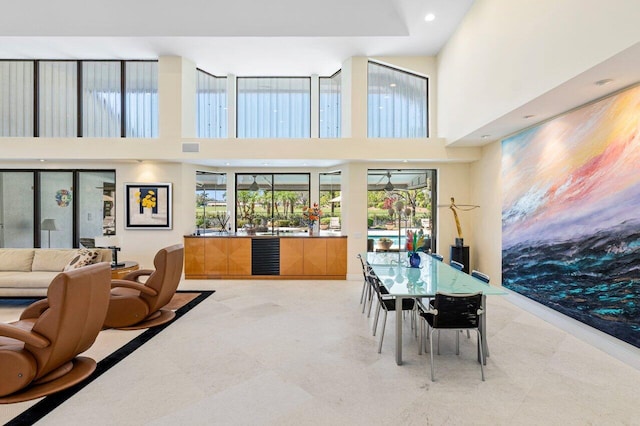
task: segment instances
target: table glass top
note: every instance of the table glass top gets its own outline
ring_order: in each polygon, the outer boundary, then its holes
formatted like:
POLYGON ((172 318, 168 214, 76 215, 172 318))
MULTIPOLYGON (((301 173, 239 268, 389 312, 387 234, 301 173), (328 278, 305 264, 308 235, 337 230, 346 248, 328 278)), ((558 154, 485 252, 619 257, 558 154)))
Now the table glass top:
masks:
POLYGON ((505 295, 505 291, 499 287, 488 285, 477 279, 461 271, 456 270, 447 264, 437 260, 424 253, 420 253, 422 260, 419 268, 409 268, 407 253, 384 253, 368 252, 366 258, 374 272, 389 291, 391 296, 433 297, 437 291, 448 293, 472 293, 481 292, 486 295, 505 295))

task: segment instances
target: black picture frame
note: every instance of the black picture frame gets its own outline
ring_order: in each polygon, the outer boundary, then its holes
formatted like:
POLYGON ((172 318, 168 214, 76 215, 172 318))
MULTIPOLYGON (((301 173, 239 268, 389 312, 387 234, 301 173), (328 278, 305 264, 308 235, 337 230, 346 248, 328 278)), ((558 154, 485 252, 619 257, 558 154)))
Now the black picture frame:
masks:
POLYGON ((125 183, 125 229, 144 229, 167 230, 172 229, 172 183, 144 183, 125 183))

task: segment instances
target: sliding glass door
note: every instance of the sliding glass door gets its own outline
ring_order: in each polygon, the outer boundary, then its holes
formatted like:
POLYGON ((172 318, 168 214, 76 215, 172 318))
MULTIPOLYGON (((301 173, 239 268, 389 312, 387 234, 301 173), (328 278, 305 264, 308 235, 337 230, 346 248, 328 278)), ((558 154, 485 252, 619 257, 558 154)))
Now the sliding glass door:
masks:
POLYGON ((0 171, 0 247, 8 247, 23 248, 34 247, 34 172, 6 171, 0 171))
POLYGON ((81 239, 91 240, 99 236, 115 234, 115 171, 111 170, 0 170, 0 247, 27 248, 25 247, 64 248, 78 247, 81 239))

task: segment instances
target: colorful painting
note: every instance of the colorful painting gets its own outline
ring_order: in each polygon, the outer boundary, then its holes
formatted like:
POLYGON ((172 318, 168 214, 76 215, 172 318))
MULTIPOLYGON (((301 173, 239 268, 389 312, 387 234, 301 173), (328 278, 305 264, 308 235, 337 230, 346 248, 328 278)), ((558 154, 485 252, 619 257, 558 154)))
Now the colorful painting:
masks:
POLYGON ((171 183, 125 183, 126 205, 126 216, 125 229, 171 229, 172 225, 171 220, 171 183))
POLYGON ((640 348, 640 85, 586 106, 504 140, 502 144, 503 221, 503 285, 530 298, 635 346, 640 348))

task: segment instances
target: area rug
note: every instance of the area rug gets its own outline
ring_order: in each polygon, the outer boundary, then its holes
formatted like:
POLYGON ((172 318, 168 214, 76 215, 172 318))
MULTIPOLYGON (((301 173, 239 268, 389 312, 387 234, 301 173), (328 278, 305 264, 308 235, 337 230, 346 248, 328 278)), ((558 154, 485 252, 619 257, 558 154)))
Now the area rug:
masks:
MULTIPOLYGON (((148 329, 140 333, 131 332, 133 339, 98 362, 95 372, 83 382, 75 386, 46 397, 35 403, 7 422, 4 426, 23 425, 32 425, 82 389, 161 332, 215 292, 213 291, 178 291, 172 299, 164 308, 175 310, 176 316, 173 320, 165 324, 148 329)), ((30 303, 26 300, 19 302, 15 299, 3 299, 1 305, 6 303, 13 305, 20 303, 26 306, 30 303)), ((0 417, 0 423, 7 420, 0 417)))

